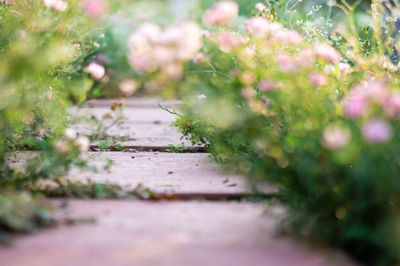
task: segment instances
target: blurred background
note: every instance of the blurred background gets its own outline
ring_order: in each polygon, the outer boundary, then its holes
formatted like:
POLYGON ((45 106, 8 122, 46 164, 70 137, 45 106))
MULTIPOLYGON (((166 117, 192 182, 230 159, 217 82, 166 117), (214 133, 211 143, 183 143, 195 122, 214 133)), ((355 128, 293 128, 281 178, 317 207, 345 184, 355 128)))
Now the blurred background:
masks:
MULTIPOLYGON (((109 15, 98 25, 102 25, 97 33, 93 34, 94 47, 84 60, 88 63, 94 60, 104 66, 107 72, 107 79, 96 81, 89 93, 89 98, 107 97, 106 98, 118 97, 118 83, 127 78, 135 77, 135 73, 129 65, 126 56, 128 52, 128 38, 141 23, 151 21, 163 27, 179 20, 190 19, 201 22, 201 14, 217 1, 213 0, 123 0, 121 1, 110 1, 109 15)), ((255 9, 255 5, 260 2, 275 8, 280 17, 287 21, 292 21, 292 26, 300 28, 305 22, 314 24, 318 28, 328 33, 337 23, 346 22, 347 18, 338 8, 329 6, 330 0, 307 0, 303 1, 293 0, 286 1, 276 0, 261 1, 257 0, 237 0, 239 7, 239 20, 244 20, 252 15, 255 9)), ((356 23, 362 27, 372 22, 366 11, 369 7, 371 1, 362 1, 356 11, 356 23)), ((140 91, 135 95, 140 95, 144 92, 140 91)), ((347 1, 351 3, 357 1, 347 1)))

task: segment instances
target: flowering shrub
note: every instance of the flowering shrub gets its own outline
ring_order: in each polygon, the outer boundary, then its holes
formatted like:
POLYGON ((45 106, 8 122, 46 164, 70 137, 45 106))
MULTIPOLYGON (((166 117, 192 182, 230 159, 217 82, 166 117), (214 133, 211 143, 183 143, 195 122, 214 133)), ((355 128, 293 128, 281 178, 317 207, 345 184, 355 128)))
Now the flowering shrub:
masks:
MULTIPOLYGON (((129 51, 128 59, 129 63, 133 69, 137 73, 147 76, 151 75, 151 83, 143 84, 150 90, 156 90, 165 86, 167 80, 171 85, 172 81, 179 81, 183 74, 184 68, 184 63, 193 59, 202 46, 202 32, 200 28, 195 22, 189 21, 183 21, 167 27, 163 31, 157 24, 148 23, 142 24, 129 38, 129 51)), ((126 89, 124 90, 125 81, 119 85, 121 93, 126 94, 126 89)), ((136 84, 140 81, 135 81, 129 81, 136 84)), ((138 86, 130 86, 133 88, 138 86)))
MULTIPOLYGON (((0 1, 0 48, 1 52, 0 65, 0 82, 1 86, 0 99, 0 235, 4 230, 29 231, 34 229, 43 221, 46 225, 45 209, 27 194, 17 195, 7 190, 26 190, 39 179, 59 177, 65 175, 73 164, 83 166, 84 162, 79 159, 79 153, 87 151, 90 143, 86 137, 80 136, 70 129, 65 130, 68 124, 66 109, 71 103, 83 101, 93 81, 84 71, 83 59, 91 49, 90 41, 87 37, 96 20, 87 18, 92 9, 86 9, 81 6, 81 1, 53 0, 27 0, 25 1, 0 1), (33 153, 25 153, 26 165, 17 169, 13 167, 15 151, 37 150, 33 153), (15 213, 14 206, 20 210, 15 213)), ((98 78, 101 73, 95 65, 88 65, 87 70, 94 78, 98 78)))
MULTIPOLYGON (((397 161, 400 155, 396 136, 400 134, 398 120, 400 113, 397 68, 385 54, 393 54, 389 31, 383 31, 377 26, 371 29, 368 49, 363 48, 365 39, 353 37, 359 33, 350 19, 351 34, 340 28, 329 36, 309 36, 308 33, 285 28, 264 5, 258 3, 256 16, 244 22, 244 31, 234 30, 233 25, 237 10, 233 2, 220 2, 205 13, 203 20, 211 31, 206 33, 202 50, 194 57, 192 65, 186 71, 180 87, 186 96, 181 110, 183 114, 175 123, 194 142, 206 144, 216 159, 227 167, 247 174, 253 184, 262 179, 279 184, 282 201, 288 206, 289 213, 283 226, 299 234, 319 239, 348 251, 359 260, 371 265, 386 265, 400 263, 398 225, 400 210, 398 197, 400 186, 398 175, 400 166, 397 161)), ((376 2, 372 3, 372 14, 378 23, 382 13, 376 2)), ((346 5, 341 7, 350 15, 356 6, 346 5)))
POLYGON ((130 36, 129 43, 130 52, 129 57, 129 61, 133 69, 138 72, 154 72, 158 70, 163 74, 171 78, 177 78, 181 76, 183 71, 182 62, 190 60, 194 57, 196 53, 202 46, 201 37, 201 29, 193 22, 188 21, 176 24, 169 27, 162 31, 157 25, 148 23, 140 26, 137 31, 130 36))

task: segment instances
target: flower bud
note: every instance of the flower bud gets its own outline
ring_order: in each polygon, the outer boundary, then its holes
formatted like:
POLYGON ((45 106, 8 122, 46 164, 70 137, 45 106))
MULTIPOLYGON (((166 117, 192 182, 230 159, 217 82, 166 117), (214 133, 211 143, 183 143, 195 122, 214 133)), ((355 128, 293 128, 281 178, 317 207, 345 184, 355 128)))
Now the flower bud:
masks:
POLYGON ((77 135, 77 132, 73 129, 71 128, 67 128, 64 133, 64 137, 69 141, 73 141, 72 140, 76 139, 77 135))
POLYGON ((138 87, 138 83, 135 80, 131 79, 126 79, 122 81, 121 81, 118 86, 119 86, 119 90, 122 97, 128 97, 134 94, 136 91, 138 87))
POLYGON ((80 153, 87 152, 89 150, 90 144, 90 140, 85 136, 79 136, 75 141, 75 145, 80 153))

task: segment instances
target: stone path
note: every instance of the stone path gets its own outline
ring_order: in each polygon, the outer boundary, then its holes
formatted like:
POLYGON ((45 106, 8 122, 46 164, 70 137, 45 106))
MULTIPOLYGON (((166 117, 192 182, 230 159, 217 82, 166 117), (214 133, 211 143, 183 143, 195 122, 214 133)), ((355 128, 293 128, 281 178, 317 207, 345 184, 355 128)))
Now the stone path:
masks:
POLYGON ((217 168, 217 166, 206 153, 194 153, 138 152, 134 153, 128 152, 107 152, 101 153, 95 152, 91 152, 88 156, 93 165, 101 166, 102 162, 101 158, 107 158, 113 160, 114 164, 111 168, 110 172, 104 171, 95 174, 85 173, 81 174, 76 172, 71 173, 69 178, 75 180, 90 179, 96 182, 102 182, 117 183, 128 188, 134 188, 140 183, 145 187, 159 193, 179 195, 228 195, 243 194, 250 193, 242 177, 230 174, 225 174, 217 168))
MULTIPOLYGON (((93 174, 74 171, 66 178, 82 181, 90 179, 99 182, 117 183, 127 188, 135 186, 139 183, 159 193, 179 196, 177 201, 102 200, 74 200, 58 199, 50 202, 59 208, 58 215, 62 221, 64 217, 73 217, 79 223, 72 225, 65 224, 30 235, 19 236, 11 247, 0 247, 0 266, 136 266, 170 266, 206 265, 211 266, 251 266, 322 265, 357 265, 338 251, 314 246, 302 240, 291 237, 276 236, 275 229, 278 219, 284 212, 282 208, 275 206, 268 206, 264 203, 222 200, 228 198, 239 198, 252 192, 246 185, 242 177, 232 174, 222 172, 206 153, 182 153, 150 152, 162 148, 167 149, 169 144, 181 144, 180 136, 176 130, 169 127, 169 123, 173 120, 173 116, 157 108, 158 101, 154 99, 133 99, 126 102, 126 112, 127 120, 118 126, 123 127, 129 126, 125 133, 136 136, 135 142, 124 141, 120 144, 130 147, 128 151, 90 152, 86 156, 93 165, 101 165, 103 158, 111 159, 114 163, 110 171, 103 171, 93 174)), ((106 112, 110 101, 100 101, 95 108, 85 108, 85 112, 100 116, 106 112)), ((274 188, 267 185, 259 190, 266 195, 274 192, 274 188)), ((165 103, 173 107, 180 103, 175 101, 165 103)), ((80 130, 85 131, 85 126, 79 126, 80 130)))

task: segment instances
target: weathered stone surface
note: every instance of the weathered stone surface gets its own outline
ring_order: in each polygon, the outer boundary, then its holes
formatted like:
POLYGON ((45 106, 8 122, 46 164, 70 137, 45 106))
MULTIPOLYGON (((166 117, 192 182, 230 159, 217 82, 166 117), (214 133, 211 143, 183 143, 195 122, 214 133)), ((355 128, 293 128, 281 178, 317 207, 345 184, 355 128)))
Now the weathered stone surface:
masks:
POLYGON ((306 243, 292 238, 276 237, 274 228, 277 222, 270 216, 266 216, 261 205, 247 203, 225 202, 160 202, 156 203, 135 201, 90 201, 74 200, 69 202, 69 217, 95 217, 96 224, 79 224, 72 226, 61 226, 33 235, 19 237, 11 248, 0 247, 0 260, 2 266, 71 266, 79 265, 92 266, 130 266, 134 265, 147 266, 179 266, 196 265, 219 266, 241 266, 245 265, 260 266, 281 266, 298 265, 309 266, 338 265, 342 266, 355 265, 342 254, 334 251, 310 246, 306 243))
MULTIPOLYGON (((126 108, 123 110, 123 114, 126 119, 124 121, 128 122, 141 123, 170 123, 174 121, 176 117, 168 112, 160 108, 155 106, 156 107, 146 107, 130 108, 126 108)), ((89 117, 93 116, 100 120, 104 115, 109 113, 113 113, 109 107, 83 107, 79 108, 73 107, 68 110, 72 116, 84 116, 89 117)))
MULTIPOLYGON (((60 217, 71 217, 84 222, 94 218, 97 223, 84 223, 73 226, 64 225, 32 235, 18 237, 13 246, 8 248, 0 246, 0 266, 135 266, 179 266, 196 265, 219 266, 240 266, 244 265, 261 266, 279 266, 300 265, 307 266, 338 265, 342 266, 355 265, 342 254, 328 249, 312 246, 302 240, 286 237, 276 237, 274 233, 277 222, 273 217, 284 212, 276 207, 270 208, 267 216, 264 211, 264 205, 239 202, 176 201, 155 202, 133 201, 95 201, 69 200, 69 207, 59 209, 60 217)), ((242 195, 251 192, 242 177, 225 173, 204 153, 102 152, 91 152, 86 155, 91 163, 100 167, 105 164, 105 158, 113 160, 114 164, 109 171, 103 170, 96 174, 74 170, 67 178, 72 180, 117 183, 128 189, 141 184, 159 193, 176 195, 197 196, 207 198, 211 195, 227 196, 242 195)), ((170 144, 181 144, 180 136, 176 129, 168 125, 176 118, 167 112, 157 107, 159 99, 129 99, 126 103, 125 115, 127 119, 106 133, 118 136, 128 136, 128 140, 120 143, 125 146, 166 147, 170 144)), ((99 100, 93 108, 85 107, 78 111, 80 115, 94 115, 99 118, 110 111, 109 106, 113 100, 99 100)), ((24 164, 24 159, 31 153, 18 153, 15 159, 10 159, 9 164, 17 167, 24 164)), ((88 134, 89 129, 82 124, 76 127, 81 134, 88 134)), ((274 193, 276 188, 267 185, 263 192, 274 193)), ((180 101, 175 101, 165 104, 174 109, 180 101)), ((54 204, 60 206, 64 200, 52 200, 54 204)), ((77 108, 71 108, 71 113, 76 112, 77 108)))
MULTIPOLYGON (((166 106, 170 108, 173 108, 181 104, 181 101, 177 100, 164 100, 160 98, 148 97, 135 97, 133 98, 129 98, 125 100, 124 104, 126 108, 149 107, 158 107, 159 104, 163 106, 166 106)), ((88 106, 103 107, 108 107, 114 102, 121 102, 121 99, 99 99, 97 100, 91 100, 84 105, 88 106)))
MULTIPOLYGON (((198 145, 192 145, 192 143, 182 136, 177 128, 165 123, 156 124, 152 123, 144 123, 122 122, 116 125, 115 125, 105 132, 108 136, 114 140, 119 144, 123 146, 142 146, 167 147, 171 144, 176 146, 183 144, 187 147, 191 147, 195 146, 198 147, 198 145)), ((92 135, 96 133, 96 129, 89 125, 80 124, 74 126, 74 129, 82 135, 92 135)), ((99 144, 98 140, 92 144, 99 144)))
MULTIPOLYGON (((90 179, 96 182, 106 182, 120 184, 127 188, 133 188, 140 184, 157 192, 177 195, 182 194, 205 195, 229 195, 244 194, 252 192, 247 187, 243 177, 235 175, 223 173, 216 163, 209 158, 209 154, 203 153, 165 153, 139 152, 135 153, 131 152, 92 152, 87 155, 90 163, 100 168, 104 163, 106 158, 111 159, 114 163, 109 171, 104 170, 99 173, 82 172, 74 171, 69 175, 68 179, 82 181, 90 179)), ((269 187, 266 192, 270 193, 275 191, 273 187, 269 187)))
MULTIPOLYGON (((84 117, 89 118, 93 116, 100 120, 105 114, 111 114, 113 118, 106 119, 102 122, 104 130, 97 130, 98 123, 84 122, 84 119, 79 119, 82 121, 72 126, 81 134, 91 136, 97 134, 101 134, 105 136, 110 137, 118 144, 127 147, 167 147, 171 144, 176 146, 183 144, 187 147, 200 147, 197 145, 192 145, 191 142, 182 137, 179 131, 176 127, 170 125, 177 117, 160 108, 158 104, 174 109, 179 105, 180 101, 162 101, 156 98, 133 98, 127 99, 123 113, 124 119, 116 123, 115 122, 116 113, 111 111, 110 106, 116 100, 96 100, 93 108, 86 105, 81 108, 74 107, 70 109, 70 113, 75 119, 84 117)), ((100 144, 97 140, 94 145, 100 144)))

